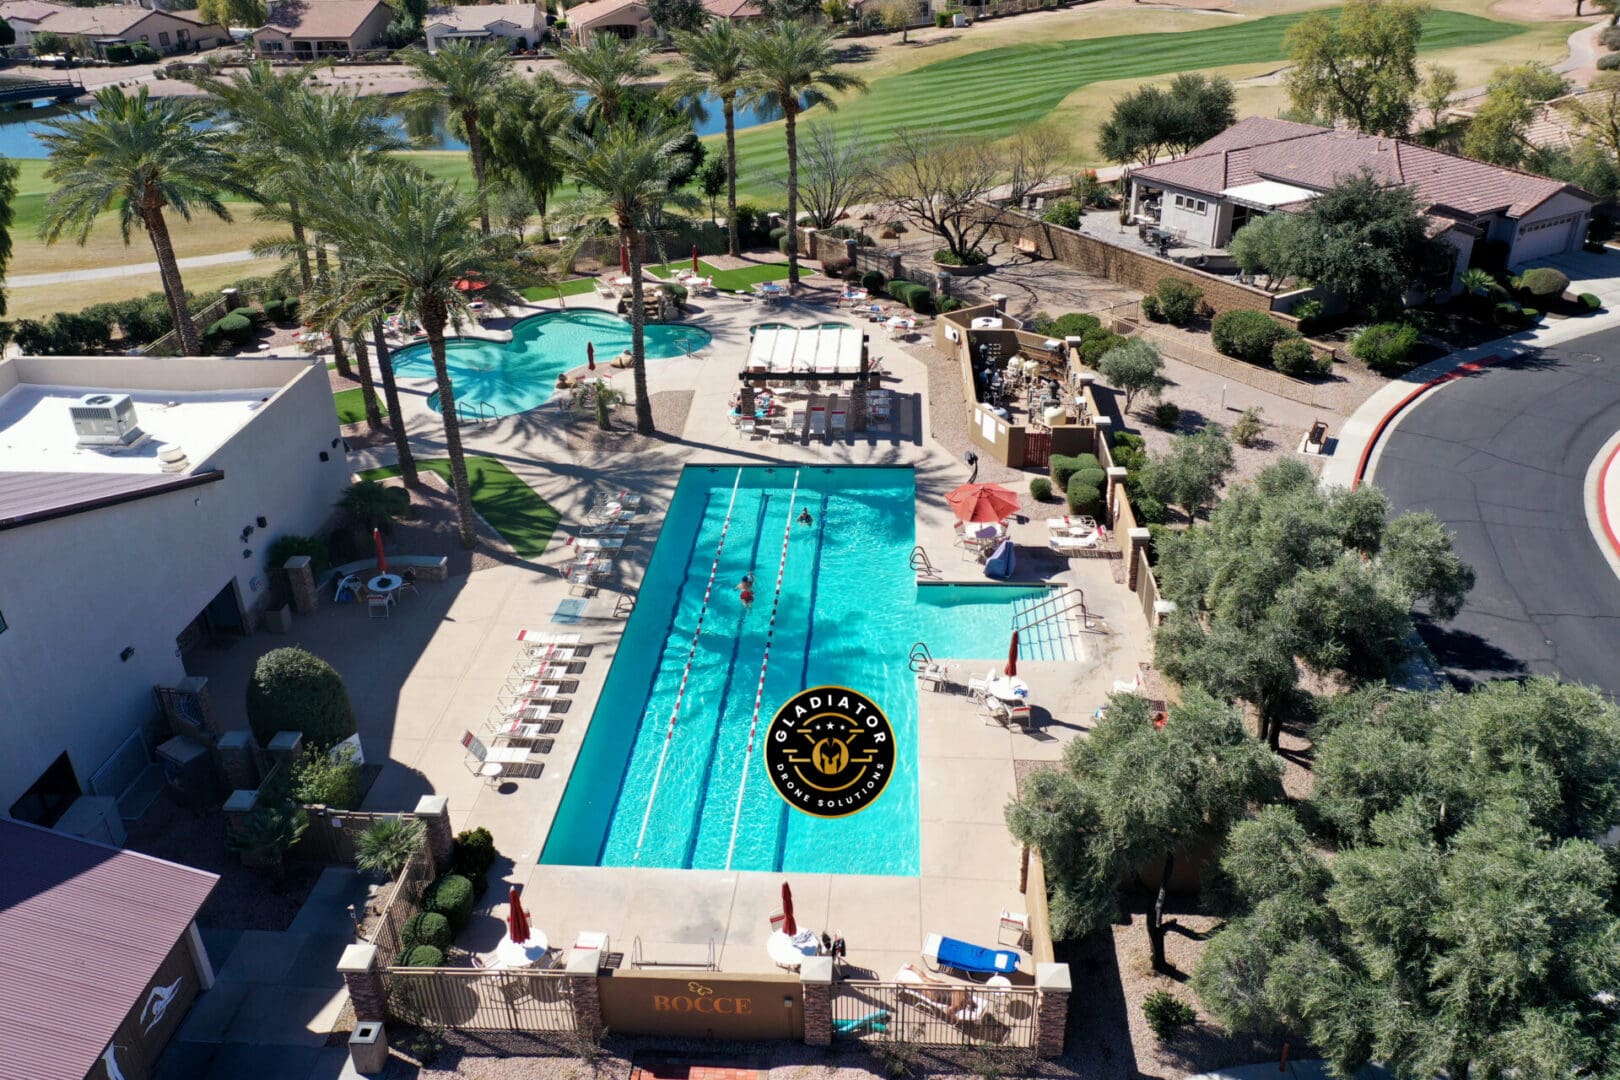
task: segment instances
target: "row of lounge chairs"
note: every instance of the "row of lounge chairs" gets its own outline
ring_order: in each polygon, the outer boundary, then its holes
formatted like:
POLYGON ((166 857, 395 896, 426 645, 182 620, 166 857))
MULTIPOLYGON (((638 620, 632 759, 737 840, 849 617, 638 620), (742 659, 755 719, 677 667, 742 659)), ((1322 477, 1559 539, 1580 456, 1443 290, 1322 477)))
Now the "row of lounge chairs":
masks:
POLYGON ((562 728, 561 714, 572 701, 565 696, 578 681, 569 677, 578 674, 575 665, 582 666, 587 647, 581 644, 581 635, 522 630, 518 632, 519 652, 483 728, 488 742, 466 731, 461 742, 467 751, 466 765, 475 774, 494 784, 505 776, 539 777, 545 765, 541 756, 551 750, 554 735, 562 728))
POLYGON ((641 496, 622 491, 598 499, 587 514, 587 524, 576 532, 571 542, 575 555, 566 570, 571 592, 576 595, 591 595, 613 576, 617 568, 617 556, 632 532, 642 521, 641 496))

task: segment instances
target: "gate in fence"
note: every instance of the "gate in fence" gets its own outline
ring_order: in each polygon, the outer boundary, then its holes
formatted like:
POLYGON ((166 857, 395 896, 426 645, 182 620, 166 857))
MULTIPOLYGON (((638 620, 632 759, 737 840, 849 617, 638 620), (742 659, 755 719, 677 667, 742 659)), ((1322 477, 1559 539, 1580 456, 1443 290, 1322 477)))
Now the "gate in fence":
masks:
POLYGON ((386 971, 385 982, 390 1016, 413 1024, 478 1031, 566 1032, 575 1030, 574 1008, 569 997, 567 979, 564 973, 544 970, 428 969, 394 967, 386 971))
POLYGON ((834 1039, 861 1038, 935 1046, 990 1046, 1032 1048, 1037 1045, 1037 992, 1032 988, 998 988, 947 983, 890 983, 846 981, 833 984, 832 1023, 834 1039))

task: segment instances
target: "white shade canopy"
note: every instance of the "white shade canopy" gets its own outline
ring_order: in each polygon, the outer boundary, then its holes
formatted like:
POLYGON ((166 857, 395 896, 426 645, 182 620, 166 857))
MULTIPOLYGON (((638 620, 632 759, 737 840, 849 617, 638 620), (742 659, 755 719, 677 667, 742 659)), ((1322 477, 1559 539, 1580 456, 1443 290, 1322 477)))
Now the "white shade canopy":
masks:
POLYGON ((859 328, 850 327, 761 328, 753 335, 748 362, 749 371, 763 369, 771 373, 805 372, 833 374, 859 374, 864 333, 859 328))

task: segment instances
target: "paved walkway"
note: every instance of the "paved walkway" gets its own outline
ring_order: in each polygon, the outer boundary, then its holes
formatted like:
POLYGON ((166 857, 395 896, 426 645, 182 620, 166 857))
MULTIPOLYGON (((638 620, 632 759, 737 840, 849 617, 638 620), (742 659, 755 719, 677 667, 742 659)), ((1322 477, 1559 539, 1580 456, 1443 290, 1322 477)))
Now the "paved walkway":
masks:
MULTIPOLYGON (((159 273, 160 269, 157 261, 152 261, 69 271, 7 276, 6 285, 13 289, 67 284, 159 273)), ((183 270, 250 261, 256 258, 250 249, 205 255, 184 257, 177 260, 179 269, 183 270)))

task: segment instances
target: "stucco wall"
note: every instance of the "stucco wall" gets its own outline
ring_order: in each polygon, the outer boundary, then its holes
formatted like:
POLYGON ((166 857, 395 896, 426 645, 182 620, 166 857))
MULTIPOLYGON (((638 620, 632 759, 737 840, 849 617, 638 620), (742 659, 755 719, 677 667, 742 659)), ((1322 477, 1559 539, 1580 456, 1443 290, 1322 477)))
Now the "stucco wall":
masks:
POLYGON ((1221 246, 1217 236, 1221 208, 1219 203, 1201 195, 1182 194, 1171 189, 1165 189, 1160 204, 1160 228, 1180 234, 1184 232, 1187 244, 1215 247, 1221 246), (1189 205, 1177 207, 1176 202, 1177 197, 1183 198, 1189 205), (1204 211, 1200 214, 1196 209, 1196 203, 1204 203, 1204 211))
POLYGON ((193 368, 198 377, 166 384, 199 389, 198 382, 275 385, 289 368, 298 374, 210 457, 192 463, 197 470, 222 469, 225 478, 213 483, 0 532, 0 607, 9 628, 0 633, 0 736, 9 751, 0 757, 0 812, 4 812, 65 748, 83 785, 138 723, 154 714, 153 687, 185 677, 175 638, 224 585, 234 582, 244 609, 251 609, 265 597, 265 552, 282 533, 312 533, 327 519, 350 477, 342 450, 327 376, 322 366, 296 361, 273 362, 143 358, 138 366, 121 357, 50 361, 59 371, 93 371, 106 362, 123 364, 122 378, 75 381, 77 385, 163 384, 161 372, 193 368), (240 532, 262 514, 269 523, 242 542, 240 532), (135 649, 128 662, 118 656, 127 645, 135 649))

